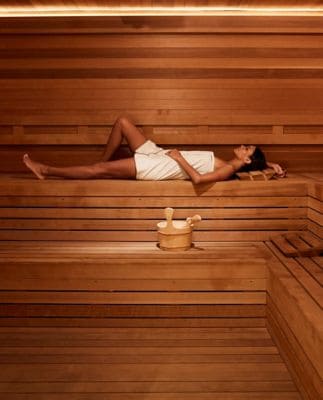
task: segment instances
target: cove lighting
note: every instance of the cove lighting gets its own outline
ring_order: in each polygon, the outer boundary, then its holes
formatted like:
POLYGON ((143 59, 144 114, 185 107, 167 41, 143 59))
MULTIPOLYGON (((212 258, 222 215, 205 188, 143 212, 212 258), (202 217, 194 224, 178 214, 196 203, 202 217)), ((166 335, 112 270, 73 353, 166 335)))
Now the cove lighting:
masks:
POLYGON ((61 6, 52 7, 48 6, 28 8, 29 7, 6 7, 0 6, 0 17, 18 17, 57 16, 167 16, 200 15, 234 15, 238 14, 245 15, 308 15, 317 15, 323 13, 323 7, 259 7, 181 7, 107 7, 103 8, 85 7, 77 9, 71 7, 61 6))

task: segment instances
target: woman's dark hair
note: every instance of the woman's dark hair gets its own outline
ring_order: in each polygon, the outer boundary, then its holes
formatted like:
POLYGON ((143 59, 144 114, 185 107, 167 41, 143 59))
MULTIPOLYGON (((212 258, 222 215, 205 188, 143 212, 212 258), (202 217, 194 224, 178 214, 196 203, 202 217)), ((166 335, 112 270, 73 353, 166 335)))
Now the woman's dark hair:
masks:
POLYGON ((251 162, 252 163, 246 164, 237 172, 246 172, 258 170, 262 170, 266 168, 266 159, 264 154, 262 150, 258 147, 256 147, 254 153, 250 156, 251 162))

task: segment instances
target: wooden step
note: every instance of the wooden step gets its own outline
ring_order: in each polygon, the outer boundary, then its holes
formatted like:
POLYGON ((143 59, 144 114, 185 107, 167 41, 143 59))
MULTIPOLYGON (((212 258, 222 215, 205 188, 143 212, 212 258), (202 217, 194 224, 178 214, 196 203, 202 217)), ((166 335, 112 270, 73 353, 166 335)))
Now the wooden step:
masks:
POLYGON ((270 239, 284 255, 288 257, 311 257, 318 256, 323 253, 323 241, 309 231, 292 233, 287 233, 280 235, 274 236, 270 239))

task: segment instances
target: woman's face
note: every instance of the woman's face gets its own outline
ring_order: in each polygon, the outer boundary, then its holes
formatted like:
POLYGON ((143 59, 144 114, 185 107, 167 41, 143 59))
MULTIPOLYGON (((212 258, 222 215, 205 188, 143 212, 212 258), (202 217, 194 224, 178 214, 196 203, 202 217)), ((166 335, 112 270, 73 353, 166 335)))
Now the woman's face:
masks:
POLYGON ((251 158, 250 158, 253 154, 256 148, 256 146, 252 145, 242 145, 234 149, 234 153, 236 157, 246 163, 250 163, 251 162, 251 158))

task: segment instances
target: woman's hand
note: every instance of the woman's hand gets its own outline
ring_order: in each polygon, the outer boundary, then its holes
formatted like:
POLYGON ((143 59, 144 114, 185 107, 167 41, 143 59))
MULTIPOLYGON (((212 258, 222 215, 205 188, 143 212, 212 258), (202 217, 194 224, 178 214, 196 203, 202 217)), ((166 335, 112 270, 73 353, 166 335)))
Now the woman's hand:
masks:
POLYGON ((176 161, 179 161, 177 160, 182 159, 182 156, 179 150, 175 149, 171 149, 173 150, 169 150, 166 154, 167 155, 176 161))
POLYGON ((267 162, 267 165, 268 167, 273 169, 278 177, 285 177, 286 175, 286 170, 283 169, 279 164, 275 163, 267 162))

